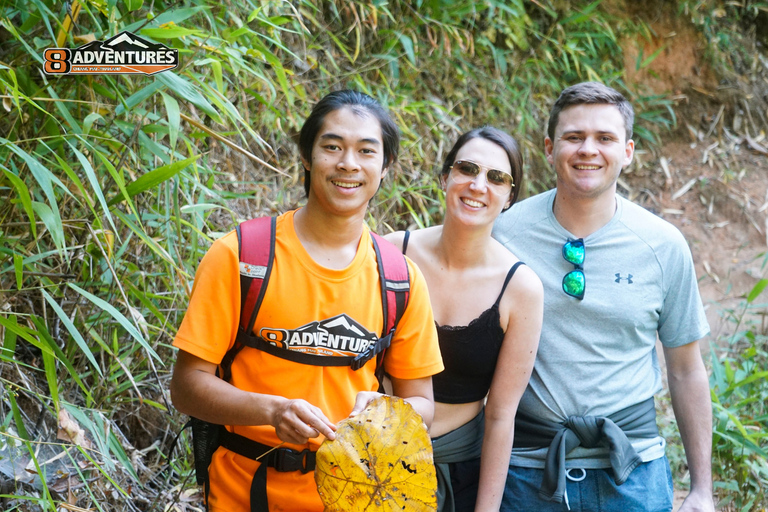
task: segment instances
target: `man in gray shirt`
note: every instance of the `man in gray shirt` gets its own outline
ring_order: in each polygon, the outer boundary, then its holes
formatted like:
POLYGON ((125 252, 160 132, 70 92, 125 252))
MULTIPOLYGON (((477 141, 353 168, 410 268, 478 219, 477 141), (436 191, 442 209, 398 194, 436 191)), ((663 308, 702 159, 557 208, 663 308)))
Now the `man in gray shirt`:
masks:
POLYGON ((698 343, 709 331, 698 290, 691 254, 682 234, 674 226, 616 194, 617 179, 622 169, 631 163, 634 151, 632 106, 620 93, 599 83, 587 82, 564 89, 551 112, 545 146, 547 159, 557 172, 557 188, 516 204, 497 221, 493 235, 538 274, 544 286, 544 322, 534 370, 518 410, 515 437, 502 510, 541 511, 667 511, 672 509, 672 481, 663 438, 657 432, 653 395, 661 390, 661 373, 655 347, 657 335, 663 347, 673 408, 683 442, 691 477, 691 490, 680 511, 714 511, 711 476, 711 404, 708 380, 698 343))

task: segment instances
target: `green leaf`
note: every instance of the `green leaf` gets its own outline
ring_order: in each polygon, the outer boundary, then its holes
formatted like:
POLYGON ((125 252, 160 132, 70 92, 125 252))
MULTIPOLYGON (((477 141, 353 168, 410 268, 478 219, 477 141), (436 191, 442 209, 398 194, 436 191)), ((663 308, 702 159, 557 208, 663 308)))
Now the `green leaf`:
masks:
POLYGON ((405 34, 399 33, 398 37, 405 51, 406 55, 411 63, 415 65, 416 63, 414 48, 413 42, 411 38, 405 34))
MULTIPOLYGON (((143 175, 126 187, 126 191, 129 197, 133 197, 142 192, 155 187, 174 176, 198 159, 203 155, 198 155, 160 167, 143 175)), ((125 198, 121 195, 118 195, 109 202, 110 207, 125 198)))
POLYGON ((166 72, 156 75, 157 83, 162 83, 172 91, 201 109, 219 123, 220 119, 218 112, 213 107, 189 81, 172 72, 166 72))
MULTIPOLYGON (((171 23, 178 25, 189 18, 202 11, 209 9, 211 7, 202 6, 197 7, 185 8, 174 8, 166 10, 152 19, 152 23, 156 25, 161 25, 171 23)), ((147 23, 146 19, 140 19, 137 21, 124 27, 123 30, 135 33, 143 27, 147 23)))
MULTIPOLYGON (((163 88, 166 85, 159 81, 155 81, 125 99, 124 104, 118 105, 115 111, 115 115, 120 115, 127 111, 125 109, 132 109, 163 88)), ((158 76, 164 75, 169 73, 164 73, 158 76)))
POLYGON ((212 69, 214 78, 218 92, 223 94, 224 92, 223 78, 221 61, 213 58, 207 58, 195 62, 195 66, 208 66, 212 69))
POLYGON ((752 289, 747 296, 747 303, 751 303, 761 294, 768 284, 768 279, 760 279, 755 285, 752 289))
POLYGON ((13 255, 14 268, 16 280, 17 287, 18 291, 22 289, 23 281, 23 257, 15 251, 13 255))
POLYGON ((208 203, 198 203, 200 204, 185 205, 180 208, 181 213, 186 213, 184 214, 193 213, 214 209, 221 208, 231 212, 229 208, 221 205, 208 203))
MULTIPOLYGON (((2 347, 4 352, 4 356, 8 356, 12 360, 15 353, 16 345, 17 335, 15 331, 11 329, 7 329, 4 338, 2 347)), ((11 316, 7 319, 9 323, 14 326, 17 326, 17 316, 11 316)))
POLYGON ((115 225, 98 179, 97 175, 90 162, 83 153, 79 151, 75 145, 69 141, 66 141, 75 155, 85 173, 90 185, 98 200, 110 225, 112 226, 113 231, 117 232, 115 225))
POLYGON ((86 135, 89 133, 92 126, 94 122, 98 119, 104 120, 102 115, 97 112, 92 112, 84 119, 83 124, 83 134, 86 135))
POLYGON ((36 214, 41 220, 49 231, 55 245, 60 252, 63 251, 64 245, 64 238, 63 227, 61 220, 58 216, 58 209, 55 213, 47 204, 41 202, 33 201, 32 203, 32 207, 36 214))
POLYGON ((59 406, 59 395, 58 380, 56 366, 56 360, 53 355, 53 354, 47 351, 43 351, 42 354, 44 369, 49 388, 50 394, 56 409, 58 410, 59 406))
POLYGON ((146 28, 141 30, 140 34, 144 36, 149 37, 156 40, 171 39, 194 35, 205 36, 203 32, 197 29, 190 29, 178 26, 169 26, 162 28, 146 28))
POLYGON ((168 118, 169 134, 169 147, 172 155, 175 149, 180 129, 180 111, 178 103, 175 98, 162 91, 161 92, 164 101, 168 118))
POLYGON ((652 63, 658 56, 659 54, 667 48, 667 45, 664 45, 658 49, 650 56, 642 61, 639 66, 638 69, 642 69, 646 67, 652 63))
POLYGON ((53 309, 64 325, 81 350, 88 359, 95 371, 102 375, 101 369, 99 365, 96 361, 88 345, 79 332, 76 327, 54 299, 45 290, 41 290, 44 298, 53 309))
POLYGON ((578 24, 591 18, 591 14, 602 1, 603 0, 596 0, 578 13, 571 16, 559 22, 564 25, 571 23, 578 24))
POLYGON ((139 330, 121 313, 113 306, 102 299, 86 291, 73 283, 68 283, 68 285, 115 319, 148 353, 152 357, 157 360, 162 362, 157 354, 144 338, 139 330))
POLYGON ((126 7, 129 12, 132 11, 140 10, 143 4, 143 0, 124 0, 126 7))
POLYGON ((33 238, 37 238, 36 224, 35 217, 30 194, 26 184, 17 176, 5 167, 0 165, 5 174, 11 182, 16 190, 23 207, 30 221, 30 228, 33 238))
POLYGON ((28 433, 24 424, 20 410, 18 407, 15 397, 16 396, 15 392, 8 392, 3 394, 6 396, 10 402, 11 409, 14 420, 16 427, 17 432, 20 438, 28 441, 30 437, 28 433))

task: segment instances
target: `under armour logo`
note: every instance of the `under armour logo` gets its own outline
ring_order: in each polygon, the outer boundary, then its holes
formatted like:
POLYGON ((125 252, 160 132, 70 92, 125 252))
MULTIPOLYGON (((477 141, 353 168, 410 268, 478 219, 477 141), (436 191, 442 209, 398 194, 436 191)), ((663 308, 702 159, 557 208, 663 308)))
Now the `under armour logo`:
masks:
POLYGON ((616 283, 620 283, 623 279, 627 281, 627 284, 633 284, 633 279, 632 281, 633 275, 628 273, 628 277, 624 278, 622 278, 620 273, 616 273, 615 275, 616 277, 615 281, 616 283))

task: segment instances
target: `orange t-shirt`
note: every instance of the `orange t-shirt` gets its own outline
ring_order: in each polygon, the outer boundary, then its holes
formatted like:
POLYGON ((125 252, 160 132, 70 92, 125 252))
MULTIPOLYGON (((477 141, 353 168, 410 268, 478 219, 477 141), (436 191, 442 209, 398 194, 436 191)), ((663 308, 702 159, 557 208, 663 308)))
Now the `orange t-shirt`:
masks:
MULTIPOLYGON (((355 257, 347 268, 335 271, 317 264, 304 249, 295 232, 292 211, 277 218, 274 263, 264 299, 255 323, 254 332, 269 340, 281 341, 291 349, 348 355, 363 352, 370 341, 381 335, 383 316, 378 268, 369 231, 365 228, 355 257)), ((379 386, 374 374, 375 357, 357 372, 348 367, 316 366, 295 363, 246 346, 233 362, 231 383, 240 389, 258 393, 303 399, 316 406, 334 423, 347 417, 359 391, 375 391, 379 386)), ((188 309, 173 344, 178 348, 217 365, 235 341, 240 315, 240 281, 237 235, 232 232, 215 242, 203 259, 197 272, 188 309)), ((399 379, 419 379, 439 373, 443 368, 426 284, 418 268, 408 259, 411 288, 409 301, 385 357, 386 372, 399 379)), ((209 509, 213 512, 249 510, 251 481, 259 463, 220 448, 214 455, 209 471, 210 479, 209 509)), ((270 510, 323 511, 312 473, 278 472, 269 467, 267 481, 270 510)), ((271 447, 280 443, 272 425, 227 427, 233 431, 271 447)), ((319 448, 322 436, 304 445, 282 445, 298 450, 319 448)))

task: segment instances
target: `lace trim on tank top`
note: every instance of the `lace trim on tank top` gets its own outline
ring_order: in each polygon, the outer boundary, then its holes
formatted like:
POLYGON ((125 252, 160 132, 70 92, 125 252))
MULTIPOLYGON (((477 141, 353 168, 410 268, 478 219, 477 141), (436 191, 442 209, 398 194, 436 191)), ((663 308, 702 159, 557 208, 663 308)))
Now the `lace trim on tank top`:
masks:
MULTIPOLYGON (((435 400, 442 403, 458 404, 475 402, 484 398, 488 393, 503 340, 504 334, 500 324, 499 304, 508 284, 515 272, 522 262, 516 262, 507 274, 495 303, 466 325, 461 326, 441 325, 435 322, 444 363, 445 370, 432 377, 435 400)), ((403 242, 403 255, 406 251, 410 232, 406 231, 403 242)))

